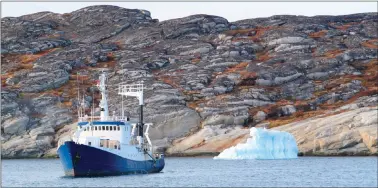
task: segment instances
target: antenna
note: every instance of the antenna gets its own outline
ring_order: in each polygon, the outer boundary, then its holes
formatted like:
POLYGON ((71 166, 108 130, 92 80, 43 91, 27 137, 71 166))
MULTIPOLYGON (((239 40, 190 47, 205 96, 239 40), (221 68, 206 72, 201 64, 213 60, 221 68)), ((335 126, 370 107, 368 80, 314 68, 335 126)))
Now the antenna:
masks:
POLYGON ((94 112, 94 93, 92 89, 92 106, 91 119, 92 123, 93 122, 94 112))
POLYGON ((121 110, 122 116, 123 119, 124 117, 124 106, 123 95, 121 95, 122 99, 121 100, 121 109, 122 111, 121 110))
MULTIPOLYGON (((121 95, 121 116, 123 120, 124 118, 124 95, 121 95)), ((124 81, 125 74, 124 69, 124 64, 122 64, 122 75, 121 80, 122 78, 121 83, 125 82, 124 81)))
POLYGON ((77 84, 78 96, 77 97, 78 105, 77 109, 78 107, 78 118, 80 118, 80 112, 81 108, 80 107, 80 93, 79 89, 80 91, 79 87, 80 89, 79 84, 78 78, 79 76, 79 72, 77 72, 77 80, 76 78, 77 84))
POLYGON ((85 114, 85 102, 84 98, 85 94, 84 95, 84 90, 82 90, 83 95, 82 98, 82 103, 81 104, 83 109, 83 113, 82 116, 86 115, 85 114))

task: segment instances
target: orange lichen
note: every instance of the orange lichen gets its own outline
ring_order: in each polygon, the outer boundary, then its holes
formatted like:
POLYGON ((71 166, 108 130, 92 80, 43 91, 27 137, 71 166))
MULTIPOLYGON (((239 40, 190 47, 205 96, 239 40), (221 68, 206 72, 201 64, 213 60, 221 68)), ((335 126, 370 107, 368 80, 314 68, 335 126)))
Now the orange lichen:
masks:
POLYGON ((202 92, 199 90, 194 90, 186 91, 187 90, 183 91, 184 94, 189 95, 195 94, 199 94, 202 92))
POLYGON ((28 55, 22 55, 20 58, 20 62, 24 64, 33 62, 42 56, 38 55, 30 54, 28 55))
MULTIPOLYGON (((269 26, 267 27, 261 27, 249 29, 245 29, 229 30, 224 33, 227 35, 234 36, 238 34, 243 35, 247 35, 249 40, 251 40, 254 42, 260 42, 261 35, 262 36, 265 32, 265 31, 273 29, 277 29, 280 27, 273 26, 269 26)), ((237 39, 235 40, 239 40, 241 39, 237 39)))
POLYGON ((271 59, 271 58, 268 53, 269 52, 259 52, 261 53, 256 53, 257 57, 257 61, 266 61, 270 59, 271 59))
MULTIPOLYGON (((247 62, 242 62, 238 64, 227 68, 224 72, 225 73, 230 73, 237 72, 245 70, 249 63, 247 62)), ((219 73, 222 74, 224 73, 219 73)))
POLYGON ((367 48, 376 49, 378 49, 378 44, 377 46, 378 42, 378 39, 371 39, 373 40, 369 40, 362 43, 361 45, 367 48))
POLYGON ((257 77, 257 73, 255 72, 244 71, 240 71, 241 79, 244 79, 242 80, 247 79, 256 79, 257 77))
POLYGON ((252 29, 246 29, 230 30, 226 31, 225 34, 235 36, 233 35, 240 34, 251 34, 251 33, 256 31, 258 29, 254 29, 254 28, 252 29))
POLYGON ((373 95, 378 94, 378 87, 371 87, 367 88, 367 90, 361 91, 360 92, 356 94, 345 102, 346 103, 351 103, 355 101, 359 98, 365 96, 369 96, 373 95))
POLYGON ((200 62, 202 60, 199 58, 194 58, 196 59, 192 59, 192 63, 195 63, 193 64, 200 62))
POLYGON ((38 113, 37 113, 34 113, 30 114, 30 117, 35 118, 42 118, 46 115, 38 113))
POLYGON ((73 14, 67 13, 65 13, 61 16, 65 17, 69 17, 73 14))
POLYGON ((278 126, 288 124, 294 122, 299 121, 321 115, 325 113, 326 112, 322 110, 319 110, 315 111, 307 111, 309 112, 298 111, 294 113, 290 116, 287 116, 272 120, 268 120, 264 121, 269 123, 269 128, 277 127, 278 126))
POLYGON ((324 55, 324 57, 329 58, 334 58, 338 55, 344 52, 344 50, 338 49, 334 49, 336 50, 331 50, 326 52, 324 55))
POLYGON ((353 22, 349 22, 351 23, 346 23, 341 25, 337 25, 334 23, 329 23, 329 26, 333 27, 340 30, 346 30, 352 26, 357 24, 359 23, 353 22))
POLYGON ((65 107, 72 107, 72 102, 70 101, 65 101, 67 102, 62 102, 62 106, 65 107))
POLYGON ((117 46, 118 49, 123 49, 122 41, 117 41, 113 43, 117 46))
POLYGON ((167 84, 172 86, 172 87, 181 89, 178 83, 176 82, 174 77, 166 76, 162 76, 161 75, 160 80, 167 84))
POLYGON ((35 61, 41 57, 47 54, 56 50, 56 48, 51 49, 47 50, 34 54, 29 54, 21 55, 19 58, 19 62, 24 63, 22 64, 26 64, 31 63, 35 61))
POLYGON ((108 52, 107 55, 106 55, 108 59, 113 60, 115 56, 113 52, 108 52))
POLYGON ((89 80, 91 78, 87 75, 83 75, 71 74, 69 78, 70 80, 74 80, 85 81, 89 80))
POLYGON ((204 103, 207 101, 204 99, 200 99, 195 101, 189 102, 188 101, 187 106, 192 109, 195 110, 197 110, 198 112, 197 107, 200 105, 198 104, 204 103))
POLYGON ((327 30, 320 30, 322 31, 314 32, 309 34, 309 37, 314 38, 320 38, 325 36, 327 32, 327 30))

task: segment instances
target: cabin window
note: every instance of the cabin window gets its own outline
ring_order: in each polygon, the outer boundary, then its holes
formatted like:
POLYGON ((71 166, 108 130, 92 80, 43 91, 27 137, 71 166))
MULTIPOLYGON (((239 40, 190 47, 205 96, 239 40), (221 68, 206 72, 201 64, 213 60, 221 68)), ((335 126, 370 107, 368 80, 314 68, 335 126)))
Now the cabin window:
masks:
POLYGON ((102 126, 102 130, 105 130, 105 126, 102 126))
POLYGON ((109 126, 110 131, 112 131, 112 126, 109 126))
POLYGON ((114 145, 114 149, 117 149, 117 145, 114 145))
POLYGON ((91 146, 91 142, 88 142, 88 145, 91 146))
POLYGON ((93 127, 95 128, 95 131, 97 131, 97 127, 93 127))
POLYGON ((109 129, 109 127, 108 126, 104 126, 106 127, 106 131, 110 130, 109 129))
POLYGON ((120 146, 119 145, 118 150, 120 150, 120 146))
POLYGON ((120 126, 119 127, 118 125, 117 130, 120 131, 120 126))

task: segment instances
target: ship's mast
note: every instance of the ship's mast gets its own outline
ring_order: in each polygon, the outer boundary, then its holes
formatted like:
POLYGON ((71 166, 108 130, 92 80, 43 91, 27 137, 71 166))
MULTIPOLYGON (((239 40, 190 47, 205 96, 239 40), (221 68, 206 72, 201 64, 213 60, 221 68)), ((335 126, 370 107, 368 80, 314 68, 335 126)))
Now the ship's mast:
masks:
POLYGON ((108 110, 107 96, 106 91, 106 87, 105 83, 106 79, 105 73, 102 73, 100 76, 100 83, 96 86, 99 88, 102 97, 99 105, 101 109, 100 114, 101 121, 106 121, 109 115, 108 110))

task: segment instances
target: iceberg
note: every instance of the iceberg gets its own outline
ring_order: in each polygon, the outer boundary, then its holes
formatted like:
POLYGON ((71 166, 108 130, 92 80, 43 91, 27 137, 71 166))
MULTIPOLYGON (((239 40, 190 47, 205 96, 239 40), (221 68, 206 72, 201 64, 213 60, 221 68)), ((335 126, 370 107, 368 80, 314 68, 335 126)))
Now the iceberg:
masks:
POLYGON ((295 139, 290 133, 281 131, 258 128, 254 127, 250 129, 250 134, 251 138, 248 138, 246 143, 241 143, 226 149, 213 159, 290 159, 297 158, 298 150, 297 144, 295 139))

